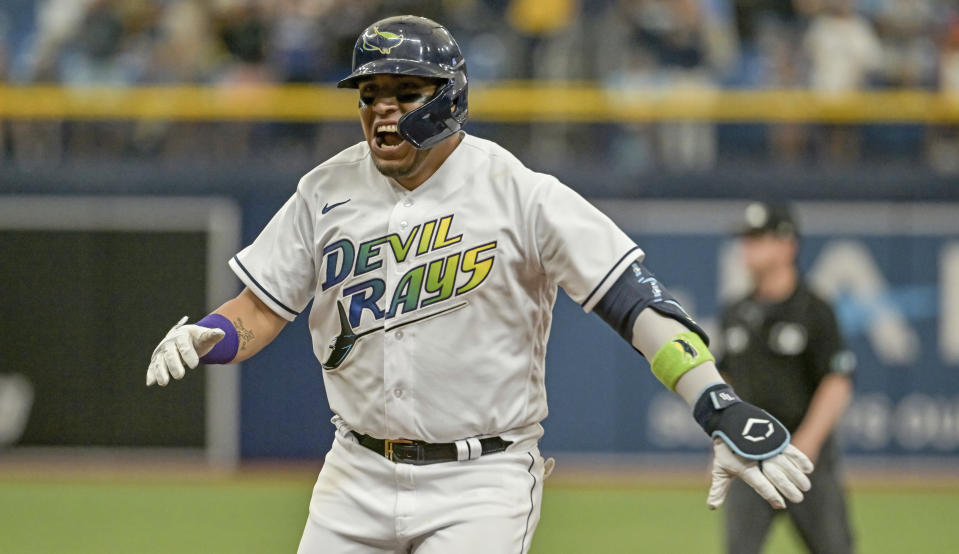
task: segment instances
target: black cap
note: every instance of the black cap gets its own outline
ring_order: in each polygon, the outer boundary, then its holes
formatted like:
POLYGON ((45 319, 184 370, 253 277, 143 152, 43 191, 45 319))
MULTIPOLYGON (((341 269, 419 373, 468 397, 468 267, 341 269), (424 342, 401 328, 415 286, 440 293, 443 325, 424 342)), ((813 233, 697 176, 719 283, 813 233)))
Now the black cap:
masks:
POLYGON ((752 236, 770 233, 780 236, 790 236, 798 238, 798 226, 795 219, 787 205, 778 203, 752 202, 745 209, 743 223, 739 230, 739 235, 752 236))

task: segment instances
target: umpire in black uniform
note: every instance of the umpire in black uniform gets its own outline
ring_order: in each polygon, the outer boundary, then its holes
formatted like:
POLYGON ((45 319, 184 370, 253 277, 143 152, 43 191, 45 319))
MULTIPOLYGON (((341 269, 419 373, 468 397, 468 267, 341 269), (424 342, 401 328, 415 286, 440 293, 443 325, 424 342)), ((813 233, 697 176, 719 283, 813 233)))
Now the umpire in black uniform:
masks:
MULTIPOLYGON (((792 434, 792 443, 817 464, 810 477, 813 486, 801 504, 788 504, 786 511, 810 552, 836 554, 852 552, 852 540, 839 468, 839 452, 833 432, 852 394, 851 374, 856 358, 844 348, 833 310, 807 287, 800 277, 796 264, 799 240, 798 227, 787 206, 752 202, 746 209, 744 226, 740 234, 745 264, 755 283, 751 294, 724 309, 721 321, 725 352, 718 367, 743 399, 765 409, 782 422, 792 434)), ((726 545, 729 554, 759 553, 776 511, 740 482, 734 482, 726 502, 726 545)))

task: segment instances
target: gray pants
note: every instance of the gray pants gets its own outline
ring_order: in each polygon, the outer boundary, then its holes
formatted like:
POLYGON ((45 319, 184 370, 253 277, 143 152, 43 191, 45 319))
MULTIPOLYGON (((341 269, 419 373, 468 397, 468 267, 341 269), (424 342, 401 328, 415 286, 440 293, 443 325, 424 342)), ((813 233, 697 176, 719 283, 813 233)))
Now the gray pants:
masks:
MULTIPOLYGON (((820 459, 815 470, 810 476, 812 487, 805 495, 804 501, 798 504, 787 503, 787 513, 809 551, 814 554, 845 554, 853 552, 851 531, 848 522, 845 498, 835 461, 820 459)), ((774 517, 785 512, 775 510, 739 478, 732 483, 725 505, 726 551, 730 554, 752 554, 760 552, 774 517)))

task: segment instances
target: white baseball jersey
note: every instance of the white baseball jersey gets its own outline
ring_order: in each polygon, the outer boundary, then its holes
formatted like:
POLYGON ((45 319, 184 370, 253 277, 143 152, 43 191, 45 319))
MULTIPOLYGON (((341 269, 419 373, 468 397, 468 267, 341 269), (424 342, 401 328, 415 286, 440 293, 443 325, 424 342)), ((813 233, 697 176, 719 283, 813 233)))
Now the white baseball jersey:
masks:
POLYGON ((378 172, 365 141, 345 150, 302 177, 296 191, 255 240, 229 262, 238 277, 276 313, 291 321, 313 300, 309 321, 315 355, 322 363, 330 355, 330 345, 341 332, 337 301, 342 302, 354 333, 361 336, 340 367, 321 370, 332 411, 351 429, 380 438, 449 442, 469 437, 499 435, 512 439, 540 437, 540 421, 546 417, 545 352, 558 285, 589 312, 630 263, 643 257, 642 251, 610 219, 552 176, 533 172, 495 143, 467 135, 433 176, 411 192, 378 172))

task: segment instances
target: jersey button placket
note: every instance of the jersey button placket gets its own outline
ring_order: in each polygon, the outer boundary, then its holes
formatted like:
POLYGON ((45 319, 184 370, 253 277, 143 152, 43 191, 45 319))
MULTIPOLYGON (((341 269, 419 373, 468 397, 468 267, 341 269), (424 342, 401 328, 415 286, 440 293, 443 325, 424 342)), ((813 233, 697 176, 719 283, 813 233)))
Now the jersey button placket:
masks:
MULTIPOLYGON (((395 205, 391 219, 391 226, 396 228, 391 230, 399 235, 401 241, 406 241, 409 237, 411 227, 412 215, 409 209, 414 205, 414 201, 408 196, 405 196, 395 205)), ((404 274, 409 261, 415 253, 411 251, 407 255, 406 260, 402 263, 396 263, 394 273, 398 275, 404 274)), ((414 236, 414 250, 418 241, 414 236)))
POLYGON ((404 438, 404 431, 413 428, 415 419, 413 401, 415 396, 410 387, 412 380, 411 371, 412 363, 409 356, 412 346, 409 342, 409 331, 405 329, 387 330, 385 342, 387 350, 384 354, 387 364, 385 376, 385 390, 387 398, 386 402, 390 416, 392 427, 398 430, 399 435, 391 438, 404 438))
MULTIPOLYGON (((384 352, 384 394, 387 429, 391 438, 404 438, 407 430, 415 426, 411 413, 413 398, 408 386, 411 362, 408 358, 408 345, 404 344, 404 329, 389 330, 391 320, 386 320, 387 331, 383 342, 384 352)), ((393 293, 407 270, 414 255, 418 237, 410 237, 415 219, 410 209, 414 203, 409 197, 401 197, 395 204, 389 219, 389 231, 396 234, 403 245, 412 239, 413 245, 402 263, 398 262, 394 256, 389 257, 385 265, 384 279, 386 283, 385 309, 389 311, 393 293)))

